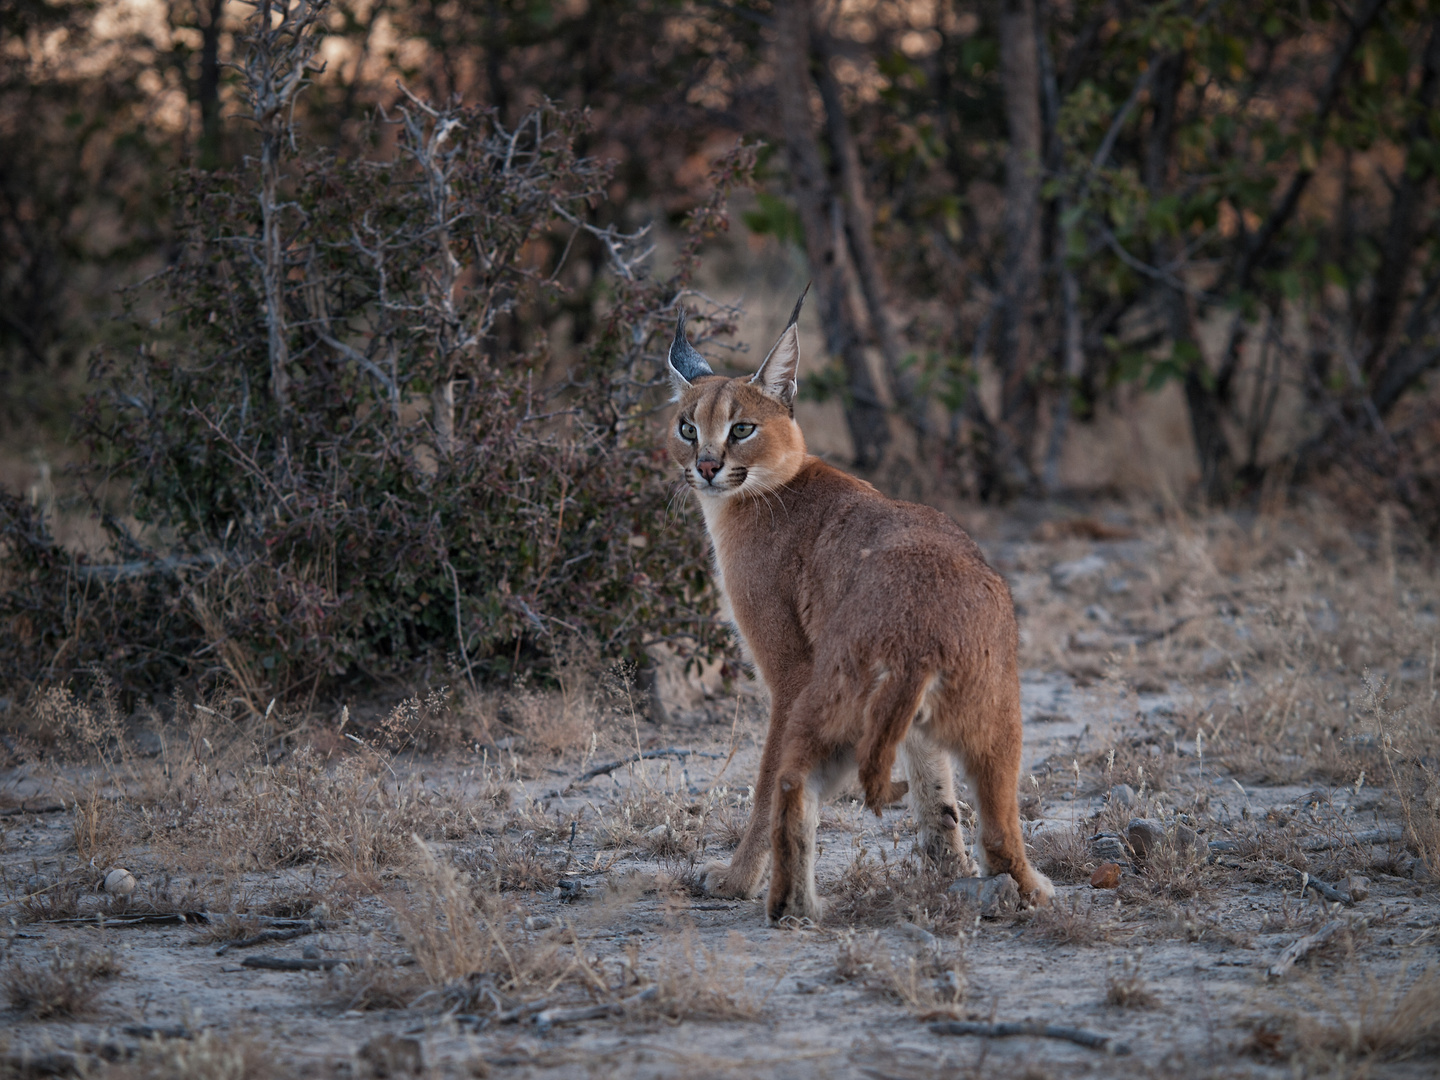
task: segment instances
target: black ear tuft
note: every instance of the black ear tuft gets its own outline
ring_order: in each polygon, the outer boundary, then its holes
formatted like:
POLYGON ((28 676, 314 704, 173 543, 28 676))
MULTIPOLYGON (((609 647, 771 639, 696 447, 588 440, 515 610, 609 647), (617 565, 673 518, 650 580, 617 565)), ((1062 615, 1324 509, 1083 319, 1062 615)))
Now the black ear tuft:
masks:
POLYGON ((807 282, 795 304, 790 317, 785 328, 787 330, 791 327, 796 325, 812 282, 807 282))
POLYGON ((790 409, 793 417, 793 407, 798 385, 799 348, 797 322, 810 285, 806 284, 781 335, 751 380, 769 395, 778 399, 790 409))
POLYGON ((668 362, 673 382, 678 379, 676 386, 677 392, 687 386, 697 378, 713 374, 713 370, 701 355, 690 344, 685 334, 687 311, 682 305, 678 313, 675 334, 669 351, 668 362))

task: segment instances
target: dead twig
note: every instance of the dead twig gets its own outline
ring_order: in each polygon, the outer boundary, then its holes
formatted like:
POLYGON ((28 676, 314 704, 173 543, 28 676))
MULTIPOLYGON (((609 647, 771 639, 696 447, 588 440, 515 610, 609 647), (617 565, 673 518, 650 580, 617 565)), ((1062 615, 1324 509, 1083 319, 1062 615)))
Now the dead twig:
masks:
POLYGON ((543 1029, 555 1024, 581 1022, 623 1012, 625 1008, 634 1003, 651 1000, 658 995, 658 987, 651 986, 628 998, 618 1001, 583 1007, 546 1009, 536 1014, 535 1019, 536 1025, 543 1029))
POLYGON ((1118 1041, 1112 1036, 1073 1027, 1035 1022, 1011 1022, 991 1023, 950 1020, 932 1023, 929 1027, 933 1034, 995 1038, 1027 1036, 1058 1039, 1121 1056, 1131 1053, 1130 1045, 1118 1041))
POLYGON ((573 779, 562 788, 553 790, 542 797, 545 799, 557 797, 577 786, 598 776, 610 773, 619 768, 639 761, 670 757, 684 758, 690 756, 697 756, 709 758, 721 758, 722 754, 672 747, 634 753, 621 759, 595 766, 573 779))
POLYGON ((217 949, 215 955, 222 956, 232 949, 241 949, 268 942, 290 940, 316 932, 319 927, 313 923, 305 926, 286 929, 273 929, 265 930, 253 936, 230 942, 217 949))
POLYGON ((331 970, 344 964, 356 964, 356 960, 352 958, 327 958, 307 959, 285 958, 264 955, 248 957, 241 961, 241 966, 245 968, 285 971, 308 971, 331 970))
POLYGON ((1281 978, 1301 959, 1311 952, 1327 943, 1340 932, 1348 927, 1349 923, 1342 919, 1334 919, 1327 923, 1314 933, 1298 939, 1283 951, 1278 959, 1267 970, 1267 977, 1274 979, 1281 978))

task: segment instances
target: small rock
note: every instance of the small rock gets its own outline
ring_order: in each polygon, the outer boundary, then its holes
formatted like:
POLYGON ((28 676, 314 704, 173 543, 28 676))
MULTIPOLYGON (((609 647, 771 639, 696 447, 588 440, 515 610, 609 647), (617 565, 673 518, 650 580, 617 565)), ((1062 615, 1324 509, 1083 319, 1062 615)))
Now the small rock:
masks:
POLYGON ((1177 824, 1175 831, 1175 844, 1178 851, 1191 856, 1197 861, 1205 861, 1209 855, 1209 842, 1192 828, 1184 824, 1177 824))
POLYGON ((43 874, 36 873, 31 875, 27 878, 25 886, 27 894, 33 895, 44 891, 50 887, 51 883, 49 879, 43 874))
POLYGON ((114 868, 106 874, 103 885, 104 891, 113 895, 127 896, 134 893, 137 883, 135 877, 128 869, 120 868, 114 868))
POLYGON ((584 898, 586 894, 586 888, 582 882, 572 879, 564 879, 559 882, 555 895, 563 902, 574 902, 584 898))
POLYGON ((1109 625, 1113 620, 1111 614, 1103 605, 1097 604, 1088 605, 1084 610, 1084 614, 1087 619, 1094 621, 1103 625, 1109 625))
POLYGON ((1159 850, 1165 841, 1165 832, 1163 824, 1152 819, 1139 818, 1130 820, 1126 828, 1126 838, 1130 846, 1134 850, 1137 860, 1142 863, 1159 850))
POLYGON ((1136 792, 1129 784, 1122 783, 1111 788, 1110 795, 1112 803, 1128 808, 1134 807, 1138 800, 1136 792))
POLYGON ((1114 862, 1118 864, 1129 864, 1132 854, 1129 844, 1119 834, 1111 832, 1100 832, 1090 838, 1089 847, 1091 856, 1099 862, 1114 862))
POLYGON ((525 929, 529 931, 537 931, 547 929, 553 925, 553 921, 547 916, 539 915, 541 916, 528 916, 525 920, 525 929))
POLYGON ((905 936, 926 945, 935 945, 937 940, 933 933, 913 922, 903 920, 897 923, 897 929, 905 936))
POLYGON ((1057 564, 1051 568, 1050 573, 1053 585, 1061 589, 1069 589, 1084 579, 1096 576, 1105 570, 1109 564, 1105 559, 1092 553, 1080 559, 1057 564))
POLYGON ((1357 903, 1361 902, 1368 898, 1370 890, 1370 882, 1365 876, 1352 874, 1346 881, 1345 891, 1349 894, 1352 902, 1357 903))
POLYGON ((975 877, 958 879, 949 888, 949 892, 960 896, 976 904, 982 917, 992 918, 1016 910, 1019 905, 1018 885, 1008 873, 991 877, 981 878, 975 877))
POLYGON ((1120 878, 1120 865, 1114 862, 1104 862, 1097 868, 1090 878, 1090 885, 1096 889, 1117 889, 1120 878))
POLYGON ((320 959, 322 954, 320 949, 315 944, 307 944, 302 950, 302 957, 305 959, 320 959))
POLYGON ((671 827, 667 824, 661 824, 653 828, 646 833, 647 839, 657 842, 667 839, 671 833, 671 827))
POLYGON ((376 1078, 406 1077, 420 1075, 424 1069, 423 1057, 419 1040, 386 1033, 373 1037, 359 1052, 359 1059, 369 1067, 369 1075, 376 1078))
POLYGON ((1176 853, 1188 859, 1204 860, 1209 855, 1209 843, 1188 825, 1176 824, 1172 833, 1168 834, 1164 824, 1153 819, 1137 818, 1127 823, 1126 836, 1135 853, 1137 862, 1142 864, 1165 847, 1171 846, 1176 853))
POLYGON ((811 981, 801 978, 796 978, 796 992, 800 994, 814 994, 824 992, 829 988, 820 982, 811 981))

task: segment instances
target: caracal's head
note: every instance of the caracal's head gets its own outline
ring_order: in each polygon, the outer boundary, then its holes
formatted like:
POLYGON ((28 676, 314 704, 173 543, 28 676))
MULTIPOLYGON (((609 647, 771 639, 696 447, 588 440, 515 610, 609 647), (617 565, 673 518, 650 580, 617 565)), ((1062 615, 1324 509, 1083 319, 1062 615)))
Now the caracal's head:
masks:
POLYGON ((705 499, 723 499, 746 494, 757 495, 781 487, 797 474, 806 456, 805 442, 794 417, 799 349, 796 323, 805 297, 803 292, 783 333, 753 376, 732 378, 716 375, 684 335, 686 313, 682 306, 667 363, 678 406, 670 428, 668 447, 671 460, 679 466, 688 484, 705 499))

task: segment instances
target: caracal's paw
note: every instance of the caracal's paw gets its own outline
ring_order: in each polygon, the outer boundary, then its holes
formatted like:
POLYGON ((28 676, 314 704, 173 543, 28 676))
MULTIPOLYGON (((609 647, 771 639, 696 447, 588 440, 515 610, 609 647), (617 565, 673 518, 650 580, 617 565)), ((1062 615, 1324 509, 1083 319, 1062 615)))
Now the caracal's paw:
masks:
POLYGON ((1029 874, 1030 882, 1021 882, 1020 889, 1021 896, 1029 903, 1037 907, 1047 907, 1052 903, 1055 891, 1053 884, 1047 876, 1031 869, 1029 874))
POLYGON ((739 874, 735 873, 732 864, 716 861, 705 866, 702 879, 706 894, 718 898, 751 899, 759 894, 759 884, 743 880, 739 874))
POLYGON ((767 919, 770 926, 783 929, 797 929, 807 925, 818 925, 823 919, 827 906, 824 902, 813 896, 806 897, 802 895, 779 898, 773 898, 767 902, 767 919))

